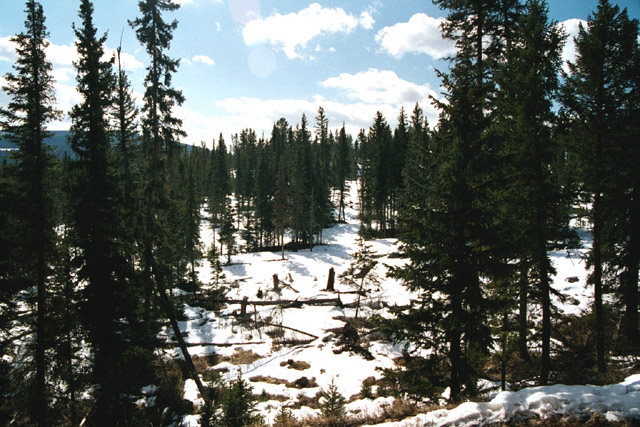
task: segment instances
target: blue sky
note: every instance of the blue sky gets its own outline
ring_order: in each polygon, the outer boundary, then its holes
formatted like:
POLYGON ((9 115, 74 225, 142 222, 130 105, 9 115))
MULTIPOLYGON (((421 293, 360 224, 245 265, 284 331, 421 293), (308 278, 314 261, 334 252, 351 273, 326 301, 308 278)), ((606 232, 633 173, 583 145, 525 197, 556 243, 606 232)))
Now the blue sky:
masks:
MULTIPOLYGON (((181 59, 181 65, 174 78, 174 85, 182 90, 187 100, 175 113, 183 119, 188 136, 182 142, 197 144, 204 140, 209 145, 222 132, 228 142, 231 135, 249 127, 268 137, 273 123, 283 116, 294 126, 304 112, 312 123, 320 105, 326 110, 331 129, 338 129, 345 121, 348 131, 355 135, 359 128, 369 128, 376 111, 381 110, 393 127, 401 105, 410 113, 416 101, 424 108, 431 123, 435 123, 437 113, 430 104, 429 96, 440 97, 439 82, 433 69, 445 69, 447 64, 440 58, 450 52, 451 46, 439 36, 438 22, 447 14, 426 0, 302 1, 240 0, 180 0, 181 9, 164 17, 179 20, 169 55, 181 59)), ((78 23, 78 1, 42 0, 52 43, 47 57, 54 63, 58 104, 65 111, 78 102, 72 64, 75 54, 72 22, 78 23)), ((95 21, 100 32, 108 31, 107 49, 117 48, 121 37, 125 64, 138 96, 142 93, 147 57, 127 22, 139 15, 137 0, 95 0, 95 21)), ((24 28, 24 0, 4 0, 0 17, 0 77, 11 71, 15 53, 9 39, 24 28)), ((595 10, 598 0, 550 0, 549 5, 551 17, 564 25, 570 36, 577 33, 578 23, 595 10)), ((631 17, 640 18, 640 0, 617 1, 621 7, 627 7, 631 17)), ((51 125, 51 129, 66 129, 69 125, 68 117, 51 125)), ((572 58, 572 47, 570 42, 563 52, 566 58, 572 58)), ((7 96, 0 92, 0 105, 7 105, 7 96)))

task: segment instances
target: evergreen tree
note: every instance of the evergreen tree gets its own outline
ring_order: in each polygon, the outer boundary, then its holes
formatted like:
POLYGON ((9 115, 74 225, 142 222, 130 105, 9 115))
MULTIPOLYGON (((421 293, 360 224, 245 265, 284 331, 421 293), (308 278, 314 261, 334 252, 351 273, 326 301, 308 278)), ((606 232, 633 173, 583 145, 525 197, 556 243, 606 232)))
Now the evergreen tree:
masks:
POLYGON ((201 221, 200 210, 200 199, 197 192, 196 171, 195 172, 196 162, 194 158, 188 158, 183 161, 187 162, 186 169, 187 178, 185 183, 186 187, 185 191, 186 195, 186 200, 184 212, 184 254, 189 265, 188 278, 193 288, 197 283, 197 276, 196 269, 200 264, 200 258, 202 258, 202 244, 200 240, 200 225, 201 221))
POLYGON ((172 87, 172 76, 177 70, 180 61, 171 58, 166 54, 178 24, 176 20, 168 23, 163 19, 163 12, 172 12, 180 7, 170 0, 140 0, 138 4, 142 16, 128 23, 135 29, 139 42, 144 45, 151 62, 145 80, 145 88, 142 126, 143 148, 149 160, 145 192, 143 254, 145 296, 144 300, 145 336, 151 341, 152 297, 155 282, 160 299, 161 306, 169 318, 175 337, 178 341, 190 375, 195 382, 203 398, 207 401, 208 397, 194 366, 177 323, 167 291, 167 278, 170 277, 173 254, 169 243, 170 235, 167 227, 169 210, 168 203, 168 191, 165 176, 173 177, 172 165, 176 162, 179 138, 186 135, 182 128, 182 121, 173 115, 172 109, 184 101, 182 92, 172 87))
POLYGON ((227 265, 231 265, 231 257, 236 253, 236 246, 234 220, 234 209, 229 198, 227 198, 225 202, 223 212, 222 211, 220 234, 220 253, 222 256, 223 250, 223 245, 225 245, 227 250, 226 252, 227 258, 227 265))
POLYGON ((285 232, 289 223, 289 206, 288 185, 286 175, 286 168, 284 159, 281 159, 278 165, 276 188, 274 199, 274 224, 281 248, 281 257, 284 261, 284 249, 285 245, 284 240, 285 232))
POLYGON ((255 207, 255 213, 258 231, 258 247, 269 246, 271 245, 274 228, 274 199, 276 183, 275 171, 272 166, 273 162, 270 157, 269 149, 263 141, 258 145, 258 156, 256 172, 255 207))
POLYGON ((313 181, 312 177, 313 169, 311 150, 310 134, 307 128, 307 119, 303 113, 301 120, 301 124, 296 128, 293 143, 293 151, 291 179, 291 192, 290 194, 292 202, 291 213, 291 225, 295 242, 310 245, 312 244, 312 236, 310 232, 313 226, 312 204, 313 202, 313 181))
POLYGON ((140 226, 142 220, 139 207, 139 187, 137 183, 141 180, 139 166, 140 162, 138 118, 138 110, 133 99, 133 91, 128 76, 121 63, 121 45, 117 50, 117 70, 115 88, 113 96, 113 106, 111 110, 112 132, 115 145, 114 150, 116 167, 122 202, 119 206, 123 208, 122 219, 124 230, 129 232, 126 242, 129 246, 129 250, 132 257, 136 250, 135 241, 139 239, 141 233, 140 226))
MULTIPOLYGON (((441 73, 446 101, 436 103, 441 111, 439 124, 431 142, 429 170, 405 181, 405 191, 414 193, 415 206, 403 202, 400 227, 403 249, 410 259, 409 265, 395 270, 395 276, 401 278, 411 290, 419 291, 419 299, 413 302, 409 310, 398 313, 396 335, 407 339, 419 348, 434 349, 430 358, 433 362, 445 355, 448 361, 450 400, 456 402, 465 394, 474 394, 478 375, 491 340, 487 318, 489 310, 481 279, 490 275, 493 261, 489 250, 491 213, 486 203, 488 169, 493 163, 485 132, 489 122, 486 114, 488 97, 491 92, 492 61, 484 61, 495 45, 484 45, 484 38, 495 32, 498 26, 492 21, 499 2, 443 1, 435 3, 451 9, 443 28, 445 36, 456 42, 457 49, 448 73, 441 73)), ((431 382, 437 385, 437 378, 431 382)))
POLYGON ((16 212, 20 212, 21 218, 17 224, 18 238, 15 259, 20 259, 19 274, 25 279, 20 288, 26 289, 33 288, 35 292, 35 361, 35 379, 29 413, 33 420, 41 426, 48 425, 47 410, 48 405, 47 364, 46 352, 47 346, 46 326, 47 320, 47 283, 50 276, 50 263, 55 243, 53 203, 48 185, 51 180, 52 156, 43 141, 50 134, 45 131, 46 124, 57 118, 59 113, 54 107, 55 102, 51 62, 47 60, 45 52, 48 45, 48 32, 45 25, 45 18, 42 6, 34 0, 28 0, 26 4, 25 30, 11 39, 16 45, 17 59, 14 65, 15 74, 5 74, 6 84, 3 88, 10 100, 6 109, 0 110, 0 124, 5 137, 18 146, 15 158, 17 162, 17 194, 21 195, 16 202, 16 212))
POLYGON ((124 262, 116 246, 117 235, 115 197, 115 186, 110 156, 110 142, 107 111, 112 102, 111 96, 114 79, 111 61, 103 61, 105 36, 99 37, 93 21, 93 4, 88 0, 81 0, 79 14, 81 26, 73 25, 79 59, 75 64, 77 75, 77 89, 83 101, 72 109, 71 145, 77 159, 72 164, 74 176, 74 209, 73 222, 76 245, 81 249, 75 262, 80 266, 78 278, 87 282, 83 292, 83 318, 88 330, 94 354, 93 376, 100 389, 96 404, 95 420, 115 426, 123 413, 120 393, 118 357, 122 353, 117 324, 119 319, 117 312, 122 284, 117 278, 122 277, 118 267, 124 262))
POLYGON ((212 161, 211 172, 212 177, 210 181, 209 207, 211 218, 211 223, 214 230, 214 241, 215 239, 215 225, 219 223, 221 214, 224 208, 224 204, 227 197, 231 192, 231 183, 230 179, 228 157, 227 149, 222 133, 220 135, 217 146, 211 154, 212 161))
POLYGON ((377 273, 374 270, 378 262, 375 260, 376 252, 372 250, 371 245, 368 245, 363 237, 359 236, 357 242, 357 251, 351 255, 353 259, 345 273, 341 277, 345 283, 357 289, 358 295, 356 306, 356 310, 354 316, 357 320, 359 312, 361 297, 364 293, 368 292, 373 287, 378 287, 380 283, 377 273))
POLYGON ((395 233, 395 218, 398 207, 398 196, 401 191, 403 183, 403 172, 406 161, 406 154, 409 141, 409 127, 407 121, 408 119, 403 106, 398 116, 398 124, 393 134, 392 155, 392 163, 389 169, 391 175, 389 180, 390 190, 390 197, 389 206, 390 218, 389 217, 391 233, 395 233))
POLYGON ((362 155, 362 179, 363 195, 366 201, 365 206, 372 211, 366 215, 371 217, 378 223, 378 232, 385 235, 388 230, 391 214, 390 210, 391 186, 393 162, 388 161, 393 158, 393 139, 391 130, 382 113, 378 111, 375 116, 373 124, 369 130, 365 143, 361 145, 362 155))
POLYGON ((345 193, 348 189, 347 180, 350 176, 351 166, 351 150, 349 138, 347 136, 344 123, 339 133, 336 149, 335 172, 335 188, 339 191, 338 212, 338 221, 346 221, 345 214, 345 193))
MULTIPOLYGON (((588 264, 591 269, 588 282, 594 286, 594 309, 596 320, 597 366, 600 373, 606 372, 603 302, 605 271, 613 256, 612 250, 615 246, 615 218, 620 206, 615 197, 619 183, 614 177, 629 176, 626 171, 621 175, 618 170, 624 165, 627 154, 624 150, 628 145, 625 132, 629 127, 629 120, 633 120, 632 112, 637 108, 637 81, 638 76, 637 51, 638 21, 629 19, 626 10, 620 11, 619 6, 612 6, 608 0, 601 0, 595 13, 589 17, 586 27, 581 26, 576 42, 577 57, 575 62, 568 62, 569 71, 564 77, 562 96, 565 112, 573 124, 577 142, 570 148, 577 153, 584 201, 590 202, 588 215, 592 229, 593 243, 589 253, 588 264)), ((630 335, 637 337, 637 278, 625 281, 628 296, 626 317, 628 323, 626 328, 630 335)), ((635 259, 630 267, 637 270, 637 250, 628 253, 635 253, 635 259)), ((631 243, 637 246, 637 237, 631 243)), ((629 182, 622 184, 629 189, 629 182)))
POLYGON ((540 295, 542 310, 542 356, 540 382, 545 385, 549 379, 551 328, 551 298, 550 279, 553 269, 546 251, 553 249, 552 244, 562 238, 557 234, 569 222, 560 216, 561 195, 550 166, 555 150, 551 127, 555 120, 552 103, 557 93, 560 56, 563 38, 555 23, 548 22, 548 11, 544 1, 529 0, 515 38, 516 43, 506 51, 506 62, 496 70, 496 77, 500 90, 497 95, 494 125, 494 131, 503 140, 502 151, 504 158, 501 165, 507 198, 505 211, 509 217, 501 230, 512 230, 514 234, 498 236, 503 240, 514 244, 504 246, 504 258, 511 258, 518 271, 509 273, 512 279, 519 273, 519 308, 525 312, 520 314, 520 352, 523 359, 528 359, 526 348, 526 314, 529 290, 529 278, 533 281, 540 295))

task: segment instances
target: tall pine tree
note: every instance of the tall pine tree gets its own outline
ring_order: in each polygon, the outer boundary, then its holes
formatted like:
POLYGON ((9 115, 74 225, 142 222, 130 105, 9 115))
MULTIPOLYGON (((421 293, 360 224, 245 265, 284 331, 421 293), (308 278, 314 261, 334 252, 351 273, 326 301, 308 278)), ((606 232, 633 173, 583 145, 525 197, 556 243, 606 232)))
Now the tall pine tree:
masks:
MULTIPOLYGON (((637 111, 637 81, 638 75, 637 54, 638 21, 629 19, 626 11, 610 4, 609 0, 601 0, 595 13, 589 17, 586 27, 581 26, 576 41, 577 59, 568 63, 569 72, 565 74, 562 90, 562 99, 564 111, 572 122, 577 141, 571 148, 578 156, 580 178, 582 182, 581 193, 585 202, 589 202, 588 217, 592 228, 593 242, 587 263, 591 269, 588 281, 594 288, 594 311, 596 319, 597 361, 598 371, 603 374, 606 370, 603 298, 606 265, 610 267, 616 240, 616 225, 614 220, 622 206, 616 198, 619 184, 629 189, 629 183, 620 183, 614 177, 620 176, 619 168, 630 164, 625 161, 627 154, 622 148, 629 145, 626 139, 633 110, 637 111)), ((628 297, 626 308, 626 329, 631 336, 637 338, 637 277, 624 281, 628 297)), ((635 259, 630 267, 637 270, 637 249, 627 253, 635 253, 635 259)), ((622 176, 629 176, 625 170, 622 176)))
POLYGON ((48 425, 47 412, 48 405, 47 364, 46 353, 47 345, 47 282, 50 275, 50 265, 55 243, 53 203, 48 185, 51 181, 52 156, 44 141, 50 134, 45 129, 47 124, 60 115, 54 107, 55 101, 51 62, 47 60, 45 52, 49 44, 43 8, 37 1, 29 0, 26 4, 25 30, 11 39, 16 45, 17 59, 14 65, 15 74, 5 74, 6 84, 3 88, 10 100, 6 109, 0 110, 1 120, 0 125, 5 136, 18 147, 15 158, 18 163, 16 184, 20 186, 17 212, 21 212, 20 229, 18 244, 21 274, 24 278, 22 289, 34 288, 35 296, 35 355, 35 378, 29 412, 35 422, 42 426, 48 425))

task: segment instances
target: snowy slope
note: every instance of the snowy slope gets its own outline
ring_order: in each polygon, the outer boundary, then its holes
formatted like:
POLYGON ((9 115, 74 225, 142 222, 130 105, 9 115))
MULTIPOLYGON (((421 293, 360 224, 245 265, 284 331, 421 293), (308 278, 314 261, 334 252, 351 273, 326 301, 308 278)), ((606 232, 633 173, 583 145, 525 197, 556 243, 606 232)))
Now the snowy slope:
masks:
MULTIPOLYGON (((353 398, 346 408, 352 413, 376 414, 383 406, 392 404, 393 398, 361 399, 357 397, 366 378, 382 376, 378 368, 394 367, 394 358, 401 356, 401 347, 377 341, 369 343, 373 361, 348 352, 336 354, 335 330, 344 326, 343 317, 353 317, 354 309, 333 305, 281 308, 271 305, 249 305, 247 321, 240 326, 233 315, 240 311, 240 304, 230 304, 218 314, 192 305, 185 310, 186 321, 179 322, 187 343, 217 343, 190 347, 191 354, 201 356, 214 354, 228 358, 212 368, 223 369, 228 380, 240 375, 251 382, 255 394, 265 393, 272 398, 259 404, 258 409, 267 422, 271 422, 281 406, 294 407, 293 413, 300 418, 320 412, 298 402, 315 397, 316 393, 333 382, 345 398, 353 398), (304 344, 285 346, 279 344, 262 322, 277 324, 300 331, 284 330, 287 338, 303 340, 304 344), (249 363, 233 364, 227 359, 234 356, 239 348, 256 356, 249 363), (304 378, 309 381, 306 388, 296 388, 291 385, 304 378), (291 368, 291 362, 298 364, 298 369, 291 368)), ((330 299, 339 296, 325 290, 329 268, 334 268, 336 275, 336 291, 354 291, 339 280, 340 274, 346 270, 357 247, 356 243, 358 227, 355 186, 353 185, 346 224, 338 224, 324 232, 324 245, 317 246, 311 251, 285 252, 285 261, 280 260, 280 253, 265 252, 234 255, 232 266, 225 267, 226 282, 234 284, 227 298, 257 300, 262 293, 261 301, 330 299), (273 289, 273 274, 286 283, 278 290, 273 289)), ((635 375, 618 385, 604 387, 582 386, 570 387, 564 386, 536 387, 514 392, 501 392, 487 403, 465 403, 452 410, 440 410, 388 425, 406 426, 423 425, 471 425, 539 415, 600 412, 610 420, 635 417, 640 421, 640 375, 635 375)), ((565 314, 579 314, 590 306, 583 256, 585 249, 550 253, 557 271, 553 286, 570 298, 559 306, 565 314)), ((362 301, 361 316, 385 313, 378 303, 405 305, 412 296, 398 281, 385 278, 387 267, 406 261, 390 256, 398 250, 395 239, 383 239, 368 242, 380 257, 376 272, 382 280, 382 286, 362 301)), ((184 397, 202 405, 193 380, 186 380, 184 397)), ((206 261, 199 271, 200 280, 207 284, 212 274, 206 261)), ((213 236, 211 230, 205 227, 201 236, 206 246, 210 246, 213 236)), ((199 425, 199 415, 184 417, 183 425, 199 425)), ((348 293, 340 295, 341 302, 348 304, 355 301, 357 295, 348 293)), ((179 358, 179 350, 169 352, 179 358)))

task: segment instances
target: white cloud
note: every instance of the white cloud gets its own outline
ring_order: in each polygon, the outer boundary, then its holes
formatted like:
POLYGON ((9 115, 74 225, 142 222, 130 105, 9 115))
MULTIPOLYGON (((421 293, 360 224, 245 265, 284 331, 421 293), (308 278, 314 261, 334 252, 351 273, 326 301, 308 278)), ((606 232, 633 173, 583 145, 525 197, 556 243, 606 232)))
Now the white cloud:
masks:
POLYGON ((372 28, 375 21, 369 12, 365 11, 361 13, 360 17, 359 22, 362 27, 366 29, 370 29, 372 28))
POLYGON ((421 85, 402 79, 393 71, 370 68, 366 71, 353 74, 343 73, 338 76, 327 79, 320 84, 324 87, 340 89, 345 92, 347 97, 351 99, 373 104, 412 105, 418 102, 422 105, 429 104, 429 96, 438 96, 428 85, 421 85))
POLYGON ((11 37, 0 37, 0 61, 14 62, 17 57, 15 51, 15 43, 11 42, 11 37))
POLYGON ((205 55, 195 55, 192 59, 193 62, 200 62, 206 65, 210 65, 211 66, 215 65, 215 61, 209 57, 205 55))
POLYGON ((369 13, 365 12, 359 17, 347 13, 341 8, 326 8, 317 3, 313 3, 308 7, 296 13, 291 13, 284 15, 278 13, 266 18, 255 19, 247 23, 243 29, 244 42, 248 45, 254 45, 262 43, 268 43, 277 48, 282 49, 289 59, 302 58, 302 56, 297 49, 306 47, 308 42, 319 36, 334 33, 348 33, 360 26, 364 28, 370 28, 373 23, 373 19, 369 13))
POLYGON ((401 79, 392 71, 380 71, 372 68, 364 72, 353 74, 344 73, 319 83, 323 87, 334 88, 344 91, 346 96, 329 99, 320 95, 303 99, 273 99, 265 100, 253 97, 228 98, 215 102, 216 114, 208 116, 184 106, 177 109, 176 113, 184 121, 184 129, 190 134, 183 142, 194 144, 204 141, 208 144, 221 133, 230 141, 230 136, 249 126, 259 134, 269 137, 274 122, 283 117, 295 127, 304 112, 312 125, 319 106, 323 107, 328 118, 330 129, 335 130, 345 124, 347 132, 355 137, 360 129, 367 129, 372 125, 375 112, 381 111, 391 126, 395 127, 400 108, 403 104, 406 112, 409 116, 416 102, 419 102, 432 126, 436 123, 438 113, 431 103, 429 97, 438 95, 426 85, 420 85, 401 79))
POLYGON ((563 27, 568 36, 564 45, 561 56, 563 65, 562 66, 565 71, 568 71, 567 61, 575 62, 576 57, 577 53, 574 38, 578 36, 579 32, 579 28, 581 24, 586 27, 587 22, 583 20, 579 19, 569 19, 559 23, 560 26, 563 27))
POLYGON ((455 53, 455 46, 451 41, 443 39, 440 30, 440 25, 444 18, 434 18, 422 13, 417 13, 410 18, 408 22, 400 23, 382 29, 376 34, 375 39, 381 46, 383 50, 396 58, 400 58, 408 53, 424 53, 429 55, 435 59, 439 59, 450 54, 455 53))
MULTIPOLYGON (((131 71, 135 71, 144 68, 144 64, 132 55, 125 52, 121 52, 121 63, 124 70, 131 71)), ((103 59, 108 59, 113 56, 116 56, 116 49, 106 48, 105 53, 103 59)))

